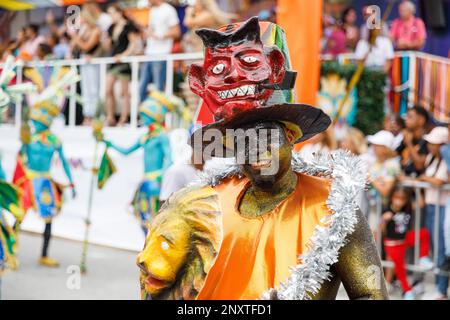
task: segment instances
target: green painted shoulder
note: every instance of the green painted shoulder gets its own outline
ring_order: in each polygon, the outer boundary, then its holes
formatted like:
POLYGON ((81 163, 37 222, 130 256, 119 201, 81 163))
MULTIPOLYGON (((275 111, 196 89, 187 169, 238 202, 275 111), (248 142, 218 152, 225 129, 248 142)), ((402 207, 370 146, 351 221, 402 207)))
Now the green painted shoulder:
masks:
POLYGON ((61 142, 59 138, 55 135, 52 133, 51 132, 48 136, 48 142, 53 146, 56 148, 62 147, 61 146, 61 142))

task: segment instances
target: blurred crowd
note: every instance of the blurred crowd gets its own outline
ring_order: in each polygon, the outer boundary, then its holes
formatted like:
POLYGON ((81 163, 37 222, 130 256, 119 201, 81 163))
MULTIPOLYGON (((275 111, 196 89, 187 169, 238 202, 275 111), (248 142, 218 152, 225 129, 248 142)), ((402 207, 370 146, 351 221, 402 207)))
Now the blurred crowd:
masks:
MULTIPOLYGON (((237 18, 236 15, 222 11, 215 0, 196 0, 194 4, 186 8, 183 21, 181 21, 176 9, 165 0, 149 0, 149 26, 142 26, 117 3, 111 4, 104 9, 96 1, 89 0, 82 6, 79 20, 66 17, 62 24, 57 23, 52 11, 48 11, 46 18, 46 37, 37 25, 31 24, 18 31, 16 39, 12 40, 2 53, 3 60, 11 54, 25 61, 41 61, 57 59, 85 59, 88 63, 92 58, 113 56, 115 63, 108 65, 106 81, 106 94, 105 101, 100 101, 100 68, 98 64, 84 64, 79 69, 81 78, 79 92, 83 98, 82 112, 83 124, 89 124, 99 111, 104 112, 108 126, 123 126, 129 121, 130 109, 130 96, 129 83, 131 79, 131 67, 129 63, 120 63, 127 56, 143 55, 164 58, 166 54, 185 52, 202 52, 202 43, 193 31, 199 28, 216 28, 237 18), (185 33, 181 32, 181 25, 188 29, 185 33)), ((155 90, 164 91, 166 83, 166 61, 153 61, 142 64, 139 76, 139 102, 143 101, 147 95, 150 83, 155 90)), ((193 99, 194 109, 198 100, 192 97, 189 90, 184 90, 186 94, 185 99, 189 101, 193 99)), ((186 65, 176 65, 177 68, 185 70, 186 65)), ((188 89, 185 84, 182 88, 188 89)))
MULTIPOLYGON (((77 92, 82 96, 83 103, 77 106, 76 124, 90 124, 93 118, 103 113, 108 126, 122 126, 129 123, 131 95, 130 91, 131 67, 130 63, 120 63, 125 57, 139 55, 151 57, 163 57, 169 53, 194 52, 202 52, 202 43, 193 31, 199 28, 215 28, 241 18, 238 15, 222 11, 215 0, 195 0, 194 4, 187 7, 182 15, 166 0, 148 0, 149 9, 148 25, 142 25, 135 16, 116 3, 101 7, 96 1, 88 0, 82 7, 78 20, 66 15, 63 21, 58 22, 51 10, 47 12, 45 26, 29 25, 18 31, 16 38, 10 42, 2 54, 3 58, 12 54, 26 61, 58 59, 85 59, 88 63, 92 58, 113 56, 115 63, 109 64, 104 86, 100 86, 100 65, 86 63, 79 67, 81 79, 77 92), (100 92, 100 87, 105 88, 104 99, 100 92)), ((364 23, 357 27, 358 13, 352 6, 335 13, 326 4, 324 8, 323 24, 322 55, 333 58, 342 53, 353 53, 356 60, 364 60, 367 68, 381 68, 388 72, 391 68, 395 50, 419 50, 425 45, 426 33, 424 22, 415 15, 416 8, 413 2, 404 0, 398 5, 399 17, 392 22, 390 26, 377 20, 377 11, 369 4, 364 6, 361 13, 364 23)), ((166 60, 140 63, 139 82, 139 102, 144 101, 150 87, 163 92, 166 88, 166 60)), ((198 106, 199 100, 190 90, 186 80, 186 72, 189 62, 175 62, 174 91, 184 99, 193 114, 198 106)), ((275 8, 259 11, 260 19, 273 21, 276 15, 275 8)), ((12 109, 8 120, 12 120, 12 109)))
MULTIPOLYGON (((394 268, 387 270, 387 280, 393 291, 397 282, 406 299, 412 299, 422 292, 422 281, 408 282, 406 268, 408 249, 414 246, 416 237, 420 237, 420 254, 419 265, 426 270, 436 267, 445 272, 450 271, 450 192, 438 189, 449 182, 450 158, 450 145, 449 126, 437 124, 423 107, 415 106, 408 110, 405 118, 392 114, 385 116, 384 129, 373 135, 365 137, 363 133, 355 128, 349 128, 342 141, 336 141, 332 129, 311 138, 312 142, 299 150, 305 159, 310 159, 312 152, 329 151, 338 148, 346 149, 359 156, 367 168, 370 184, 368 190, 359 199, 360 208, 371 221, 371 215, 376 224, 372 226, 375 231, 380 227, 385 258, 394 262, 394 268), (434 241, 436 243, 437 267, 429 258, 434 241), (415 192, 419 181, 428 183, 431 187, 421 188, 419 192, 415 192), (415 221, 417 211, 420 213, 419 230, 415 221), (381 209, 382 217, 373 217, 381 209)), ((446 299, 449 280, 448 275, 437 275, 436 280, 436 299, 446 299)))
POLYGON ((370 67, 383 68, 386 72, 390 71, 392 60, 394 57, 394 50, 421 50, 425 44, 427 35, 425 25, 422 19, 415 16, 416 10, 415 4, 411 1, 403 1, 399 4, 398 11, 399 18, 395 19, 389 27, 386 23, 382 23, 380 15, 376 8, 368 4, 363 6, 361 14, 364 22, 359 26, 356 24, 358 19, 358 13, 355 8, 350 7, 346 8, 342 13, 340 18, 336 18, 329 12, 325 12, 323 22, 324 36, 322 40, 322 53, 334 57, 340 54, 349 53, 354 54, 356 60, 363 60, 367 54, 366 62, 366 66, 370 67))

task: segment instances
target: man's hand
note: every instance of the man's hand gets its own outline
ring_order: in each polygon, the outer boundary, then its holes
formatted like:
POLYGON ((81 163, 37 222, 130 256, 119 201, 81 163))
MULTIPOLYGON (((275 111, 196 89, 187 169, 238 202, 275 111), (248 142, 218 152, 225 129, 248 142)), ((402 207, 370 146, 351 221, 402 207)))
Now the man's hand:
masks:
POLYGON ((122 58, 122 56, 121 55, 117 55, 113 57, 113 58, 115 62, 116 63, 120 63, 122 58))
POLYGON ((391 211, 387 211, 389 212, 385 212, 382 216, 382 218, 384 222, 388 222, 391 221, 394 215, 391 211))
POLYGON ((412 147, 413 145, 413 133, 410 131, 405 130, 404 133, 404 141, 407 147, 412 147))

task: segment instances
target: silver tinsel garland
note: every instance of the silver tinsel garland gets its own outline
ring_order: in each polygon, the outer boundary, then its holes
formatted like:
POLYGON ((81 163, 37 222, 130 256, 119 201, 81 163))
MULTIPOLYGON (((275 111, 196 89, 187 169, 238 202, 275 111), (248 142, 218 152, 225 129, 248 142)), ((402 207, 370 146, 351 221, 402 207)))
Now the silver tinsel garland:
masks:
MULTIPOLYGON (((331 187, 327 205, 331 213, 322 220, 323 226, 317 226, 308 246, 309 250, 300 256, 298 265, 291 268, 291 273, 288 279, 275 288, 267 291, 262 295, 262 299, 269 299, 275 289, 277 298, 283 300, 301 300, 310 299, 319 292, 323 282, 330 278, 330 267, 338 261, 339 251, 346 243, 346 237, 353 232, 357 222, 356 212, 358 208, 355 200, 357 196, 366 186, 367 176, 360 159, 345 151, 340 150, 330 153, 323 153, 315 155, 312 161, 308 163, 301 159, 298 153, 293 152, 292 165, 294 171, 309 175, 331 178, 331 187)), ((200 184, 215 186, 225 179, 234 176, 242 177, 243 173, 238 165, 231 165, 207 171, 200 178, 200 184)))

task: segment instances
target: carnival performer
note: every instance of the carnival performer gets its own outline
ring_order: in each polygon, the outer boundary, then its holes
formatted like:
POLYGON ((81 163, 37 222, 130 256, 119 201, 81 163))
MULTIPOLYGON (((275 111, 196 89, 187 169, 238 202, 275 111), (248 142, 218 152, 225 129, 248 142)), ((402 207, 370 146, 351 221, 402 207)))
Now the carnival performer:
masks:
MULTIPOLYGON (((20 223, 23 218, 23 210, 20 205, 20 193, 16 187, 6 181, 6 175, 3 169, 0 156, 0 278, 3 271, 7 268, 15 270, 18 266, 18 260, 16 256, 17 242, 17 234, 20 223), (4 210, 9 211, 14 217, 16 221, 13 228, 9 225, 4 214, 4 210)), ((34 85, 29 83, 10 85, 11 81, 16 75, 15 68, 22 63, 20 60, 15 60, 13 56, 6 57, 6 59, 0 74, 0 112, 4 109, 10 106, 11 102, 18 101, 25 94, 35 90, 34 85)))
POLYGON ((15 226, 19 225, 23 217, 23 211, 20 205, 20 193, 16 187, 6 181, 6 178, 1 166, 1 161, 0 163, 0 278, 3 271, 8 268, 14 270, 18 267, 18 261, 16 257, 17 230, 9 225, 3 213, 3 210, 9 211, 13 215, 16 220, 15 226))
POLYGON ((170 142, 165 130, 164 123, 166 114, 173 109, 173 104, 168 96, 158 91, 152 91, 147 98, 140 106, 139 111, 142 122, 149 130, 144 134, 131 146, 127 148, 121 147, 108 140, 103 140, 106 144, 107 148, 112 148, 124 155, 128 155, 143 147, 144 152, 144 179, 139 185, 132 201, 134 212, 141 222, 142 228, 145 234, 147 233, 147 225, 151 221, 158 210, 160 187, 163 173, 170 165, 172 161, 170 149, 170 142))
POLYGON ((372 235, 365 219, 355 203, 359 190, 365 186, 366 176, 360 166, 359 160, 344 152, 318 156, 310 163, 306 163, 292 152, 293 145, 326 130, 332 120, 319 109, 301 104, 289 104, 278 89, 286 90, 293 89, 292 72, 285 69, 289 58, 283 30, 278 26, 252 18, 245 23, 229 25, 217 30, 202 29, 197 31, 206 47, 204 65, 194 64, 189 71, 190 88, 206 102, 216 121, 197 130, 191 137, 191 146, 205 156, 233 155, 237 164, 206 175, 203 182, 181 190, 168 199, 151 225, 143 251, 138 255, 137 262, 141 270, 142 299, 335 299, 341 282, 351 299, 386 299, 387 295, 380 261, 372 235), (218 136, 211 145, 206 136, 218 136))
POLYGON ((19 155, 13 181, 23 192, 22 202, 25 210, 34 209, 45 222, 42 253, 39 263, 44 266, 53 267, 59 267, 59 261, 48 256, 48 250, 51 237, 52 220, 60 211, 62 206, 64 186, 54 181, 50 174, 53 156, 58 154, 69 183, 68 187, 72 190, 73 198, 76 194, 70 167, 63 151, 63 146, 60 140, 50 129, 53 120, 60 112, 57 102, 65 93, 66 87, 78 81, 79 77, 76 73, 66 68, 53 69, 49 82, 45 83, 35 69, 27 69, 24 74, 37 85, 40 91, 31 107, 29 116, 32 127, 32 132, 27 124, 23 125, 21 132, 21 139, 22 145, 19 155))

